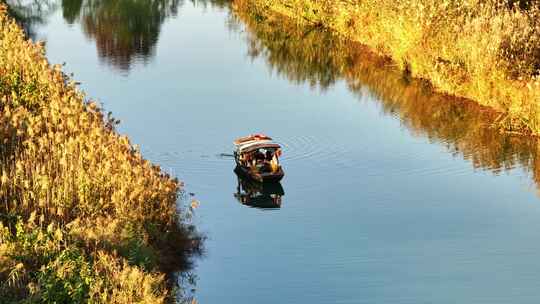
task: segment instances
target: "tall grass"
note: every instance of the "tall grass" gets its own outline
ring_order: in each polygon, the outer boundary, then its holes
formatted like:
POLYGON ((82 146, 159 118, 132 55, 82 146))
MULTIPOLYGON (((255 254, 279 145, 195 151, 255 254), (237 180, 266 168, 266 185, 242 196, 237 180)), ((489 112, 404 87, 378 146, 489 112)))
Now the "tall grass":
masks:
POLYGON ((237 2, 230 23, 241 21, 247 34, 249 56, 263 59, 272 71, 294 83, 303 85, 308 84, 317 89, 324 91, 339 82, 345 82, 352 93, 358 96, 360 100, 376 101, 384 114, 397 117, 404 128, 414 135, 444 146, 452 155, 468 160, 475 169, 486 170, 497 174, 520 167, 529 174, 535 187, 540 189, 540 160, 539 139, 499 131, 492 123, 498 116, 493 110, 468 100, 434 92, 432 86, 426 81, 412 78, 408 75, 404 75, 389 58, 377 55, 366 46, 349 40, 319 26, 307 24, 299 24, 292 19, 279 14, 268 12, 263 15, 237 2), (374 95, 378 98, 363 98, 367 95, 374 95))
POLYGON ((350 40, 360 42, 379 54, 389 57, 402 70, 415 77, 429 80, 438 91, 474 100, 480 104, 491 107, 501 113, 498 123, 501 129, 513 132, 540 134, 540 11, 537 5, 513 4, 497 0, 427 0, 423 1, 413 0, 397 1, 381 0, 234 0, 236 4, 263 16, 271 11, 290 17, 298 23, 309 24, 326 28, 350 40))
POLYGON ((59 66, 50 66, 45 57, 43 46, 27 41, 21 29, 6 14, 6 6, 0 6, 0 299, 4 301, 128 303, 161 303, 173 297, 167 274, 185 266, 185 254, 198 248, 198 237, 186 226, 180 224, 176 203, 181 184, 142 157, 138 149, 131 145, 127 137, 119 135, 114 128, 117 121, 109 115, 105 115, 96 103, 85 101, 85 97, 62 72, 59 66))

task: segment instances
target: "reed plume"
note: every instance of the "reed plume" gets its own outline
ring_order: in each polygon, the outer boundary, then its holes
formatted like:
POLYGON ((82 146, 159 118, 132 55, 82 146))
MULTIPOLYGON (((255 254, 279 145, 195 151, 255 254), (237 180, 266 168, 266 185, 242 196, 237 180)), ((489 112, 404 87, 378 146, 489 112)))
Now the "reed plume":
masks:
POLYGON ((126 136, 119 135, 115 130, 116 120, 103 112, 95 102, 88 101, 72 80, 63 73, 59 65, 50 65, 46 59, 43 45, 27 40, 18 25, 6 15, 6 6, 0 6, 0 262, 0 298, 9 301, 128 303, 161 303, 173 297, 166 275, 182 262, 184 253, 197 249, 199 238, 182 229, 176 203, 181 184, 178 180, 163 173, 159 167, 144 159, 126 136))
POLYGON ((415 0, 396 1, 386 0, 342 0, 234 0, 235 9, 251 11, 262 23, 270 12, 281 14, 290 18, 297 23, 325 28, 347 39, 362 43, 378 54, 391 58, 400 69, 411 76, 427 80, 440 92, 466 98, 496 110, 500 115, 497 124, 500 130, 538 135, 540 130, 540 8, 531 1, 471 0, 448 1, 430 0, 421 1, 415 0))

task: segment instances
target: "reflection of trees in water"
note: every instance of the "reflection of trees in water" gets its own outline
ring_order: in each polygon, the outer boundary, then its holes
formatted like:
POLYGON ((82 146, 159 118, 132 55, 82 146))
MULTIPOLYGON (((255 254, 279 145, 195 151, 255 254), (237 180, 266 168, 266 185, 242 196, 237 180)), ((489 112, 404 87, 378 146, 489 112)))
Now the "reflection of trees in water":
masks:
POLYGON ((192 3, 197 6, 210 7, 224 8, 228 8, 232 2, 234 0, 191 0, 192 3))
POLYGON ((260 57, 264 58, 268 64, 277 74, 286 76, 289 81, 297 84, 308 83, 313 87, 317 87, 324 90, 330 87, 342 76, 339 72, 341 63, 347 62, 347 58, 340 58, 349 54, 336 54, 335 39, 331 34, 322 31, 314 27, 299 28, 292 24, 285 25, 280 22, 258 23, 253 20, 248 23, 250 32, 249 42, 249 56, 253 58, 260 57))
POLYGON ((80 19, 84 32, 96 42, 99 57, 121 70, 128 70, 134 58, 138 57, 146 61, 152 54, 157 41, 161 26, 166 18, 177 15, 180 0, 77 0, 71 1, 63 0, 63 15, 68 23, 80 19))
MULTIPOLYGON (((159 38, 161 26, 167 18, 177 16, 179 8, 184 4, 183 0, 62 0, 63 18, 70 24, 80 19, 84 32, 90 37, 95 40, 99 57, 103 59, 110 64, 122 70, 129 70, 133 60, 138 58, 145 62, 152 57, 159 38)), ((192 0, 196 4, 224 7, 228 4, 230 0, 192 0)))
MULTIPOLYGON (((7 0, 11 15, 17 19, 31 38, 35 38, 35 28, 45 23, 46 17, 61 5, 63 18, 69 24, 80 23, 86 35, 95 41, 99 57, 104 61, 117 68, 125 71, 129 70, 134 60, 141 60, 145 62, 152 57, 159 37, 161 26, 167 18, 176 16, 180 7, 184 4, 184 0, 55 0, 7 0)), ((231 0, 190 0, 195 5, 227 8, 231 0)))
POLYGON ((36 37, 36 27, 44 24, 47 16, 48 16, 57 9, 57 5, 56 1, 48 0, 6 0, 5 2, 8 6, 8 14, 12 17, 21 25, 28 37, 35 39, 36 37))
POLYGON ((65 21, 69 24, 73 24, 79 19, 81 10, 82 8, 83 0, 62 0, 62 4, 61 2, 62 7, 63 17, 65 21))
POLYGON ((240 19, 245 25, 248 34, 249 56, 263 58, 271 68, 279 74, 298 84, 308 83, 322 90, 329 88, 339 80, 345 81, 352 92, 360 96, 367 94, 375 95, 385 114, 398 116, 405 127, 416 136, 426 137, 433 141, 445 145, 450 152, 471 162, 474 167, 492 171, 496 174, 519 166, 530 172, 536 184, 540 186, 540 157, 537 139, 502 134, 490 127, 495 120, 497 114, 468 101, 450 97, 433 92, 429 85, 419 80, 410 79, 393 67, 388 60, 374 54, 361 45, 347 42, 319 29, 300 26, 279 16, 248 15, 249 8, 239 7, 232 18, 240 19))
POLYGON ((23 27, 30 38, 35 38, 35 28, 44 24, 47 17, 61 5, 64 19, 69 24, 80 22, 86 35, 96 41, 99 57, 121 70, 128 70, 134 58, 139 57, 145 61, 151 56, 158 39, 161 25, 167 18, 176 15, 181 0, 63 0, 59 1, 49 0, 7 0, 10 15, 14 17, 23 27))

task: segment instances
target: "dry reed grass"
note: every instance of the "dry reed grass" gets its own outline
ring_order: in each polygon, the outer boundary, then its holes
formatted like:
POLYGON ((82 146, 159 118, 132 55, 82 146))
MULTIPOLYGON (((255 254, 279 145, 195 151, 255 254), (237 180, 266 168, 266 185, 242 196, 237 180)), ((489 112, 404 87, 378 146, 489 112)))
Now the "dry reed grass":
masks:
POLYGON ((473 100, 482 105, 488 106, 502 113, 497 122, 502 130, 540 135, 540 11, 536 5, 530 5, 525 9, 497 0, 471 0, 445 1, 431 0, 423 1, 411 0, 401 1, 379 0, 234 0, 235 6, 251 11, 263 18, 270 11, 288 16, 297 22, 327 28, 348 39, 362 43, 379 54, 390 57, 399 68, 415 77, 429 80, 438 91, 473 100))
POLYGON ((6 15, 6 7, 0 5, 0 266, 0 298, 4 301, 127 303, 161 303, 174 297, 165 274, 182 266, 182 255, 198 247, 198 238, 181 229, 176 203, 181 184, 142 157, 139 151, 130 144, 128 138, 115 132, 114 127, 117 121, 103 114, 97 104, 85 101, 85 97, 71 80, 64 75, 59 66, 50 66, 45 57, 43 46, 27 41, 18 25, 6 15))
POLYGON ((492 123, 498 117, 495 111, 468 100, 434 92, 432 87, 426 81, 415 79, 403 74, 387 57, 377 55, 366 46, 346 39, 331 32, 311 25, 297 23, 292 19, 279 14, 268 12, 263 16, 264 20, 248 7, 242 7, 237 4, 231 22, 243 22, 247 36, 250 56, 263 59, 273 72, 297 84, 308 84, 323 91, 344 80, 350 90, 362 100, 376 101, 384 113, 398 117, 402 125, 415 136, 426 138, 447 148, 452 155, 468 160, 475 169, 488 170, 496 174, 519 167, 529 174, 535 187, 540 189, 540 160, 539 139, 499 131, 492 123), (363 98, 366 94, 378 98, 363 98))

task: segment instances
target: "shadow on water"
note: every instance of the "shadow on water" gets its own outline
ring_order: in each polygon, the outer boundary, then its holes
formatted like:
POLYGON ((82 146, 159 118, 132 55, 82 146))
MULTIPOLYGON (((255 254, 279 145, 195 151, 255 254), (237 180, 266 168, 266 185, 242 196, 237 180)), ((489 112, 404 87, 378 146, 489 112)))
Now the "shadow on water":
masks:
POLYGON ((362 45, 344 40, 321 28, 298 25, 285 17, 276 15, 260 16, 239 4, 230 15, 231 23, 243 23, 247 33, 248 57, 263 59, 272 71, 296 84, 308 84, 314 89, 325 91, 340 81, 344 81, 351 92, 363 100, 365 95, 376 96, 366 100, 375 100, 380 103, 383 113, 397 117, 405 128, 415 136, 427 138, 432 142, 441 144, 456 157, 461 157, 471 162, 474 168, 487 170, 497 174, 519 167, 530 174, 537 188, 540 183, 540 156, 538 152, 538 139, 501 133, 492 125, 499 114, 469 101, 437 93, 424 81, 410 78, 395 68, 389 59, 375 54, 362 45))
POLYGON ((183 222, 179 223, 177 231, 172 231, 169 238, 163 239, 160 245, 162 255, 161 258, 161 270, 165 272, 170 283, 175 289, 176 293, 175 295, 176 303, 193 303, 195 296, 198 278, 194 270, 196 261, 205 255, 204 243, 206 239, 205 235, 198 231, 196 226, 190 221, 193 214, 193 210, 188 208, 183 208, 182 213, 184 217, 183 222))
POLYGON ((256 182, 243 177, 237 173, 238 184, 234 196, 241 204, 249 207, 261 209, 277 209, 281 208, 282 202, 282 198, 285 194, 282 186, 280 182, 265 183, 256 182))

